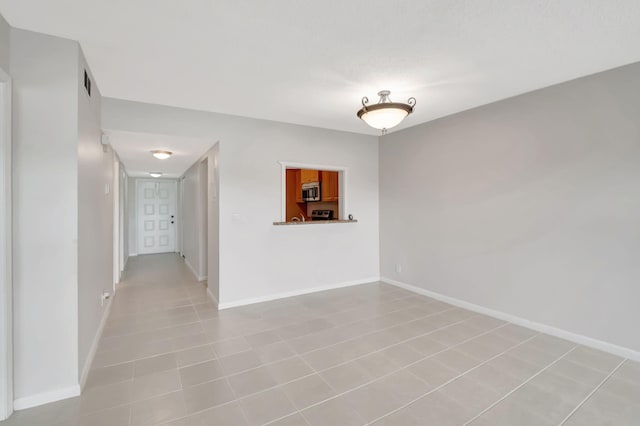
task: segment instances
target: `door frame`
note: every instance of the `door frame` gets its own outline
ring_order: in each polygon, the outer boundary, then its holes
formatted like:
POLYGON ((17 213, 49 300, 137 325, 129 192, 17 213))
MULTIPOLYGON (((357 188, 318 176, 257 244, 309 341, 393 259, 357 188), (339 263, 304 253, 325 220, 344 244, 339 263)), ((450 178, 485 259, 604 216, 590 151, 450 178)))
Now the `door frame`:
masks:
POLYGON ((200 268, 198 280, 203 281, 208 279, 208 207, 208 178, 209 158, 207 156, 199 162, 198 173, 198 182, 199 184, 197 197, 200 201, 198 218, 199 216, 199 237, 198 242, 199 246, 200 268))
POLYGON ((0 129, 4 130, 0 133, 0 376, 7 379, 0 381, 0 421, 10 416, 13 411, 13 359, 12 268, 12 174, 11 107, 12 85, 10 76, 0 69, 0 129))
MULTIPOLYGON (((139 193, 140 184, 146 182, 159 183, 157 182, 172 183, 175 187, 175 218, 174 222, 180 223, 181 218, 178 209, 178 179, 160 179, 156 178, 152 179, 139 178, 135 180, 135 204, 134 208, 135 214, 134 213, 135 227, 135 246, 137 255, 140 255, 140 238, 141 232, 139 228, 139 216, 140 212, 138 207, 139 205, 139 193)), ((177 226, 174 226, 174 250, 166 253, 178 252, 178 231, 177 226)))
POLYGON ((123 164, 120 161, 119 192, 119 249, 120 253, 119 258, 119 269, 118 273, 120 280, 126 265, 125 252, 125 244, 129 243, 124 241, 126 220, 125 221, 125 216, 127 213, 128 202, 127 197, 128 178, 123 164))
POLYGON ((121 164, 118 156, 114 152, 113 157, 113 175, 112 182, 113 218, 113 233, 112 237, 113 241, 113 262, 112 280, 113 282, 112 287, 114 294, 120 281, 120 260, 121 252, 120 248, 121 234, 120 229, 121 225, 120 214, 120 170, 121 164))

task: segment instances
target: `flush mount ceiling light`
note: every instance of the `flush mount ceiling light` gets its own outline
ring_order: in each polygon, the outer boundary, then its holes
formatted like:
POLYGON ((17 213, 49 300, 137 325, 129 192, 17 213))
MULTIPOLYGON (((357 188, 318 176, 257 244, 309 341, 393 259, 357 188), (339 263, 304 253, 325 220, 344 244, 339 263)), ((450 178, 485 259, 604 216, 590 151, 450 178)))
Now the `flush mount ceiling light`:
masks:
POLYGON ((164 174, 161 172, 149 172, 149 175, 155 178, 161 177, 164 174))
POLYGON ((162 159, 162 160, 165 159, 169 158, 172 154, 172 152, 171 151, 161 150, 153 150, 155 151, 151 151, 151 152, 155 158, 162 159))
POLYGON ((377 93, 380 98, 378 103, 373 105, 368 105, 369 101, 368 97, 362 97, 362 103, 363 107, 357 112, 357 116, 370 126, 377 129, 382 130, 382 134, 386 134, 387 130, 400 124, 402 120, 412 113, 416 103, 416 99, 412 97, 408 99, 407 103, 400 103, 392 102, 389 97, 391 91, 383 90, 377 93))

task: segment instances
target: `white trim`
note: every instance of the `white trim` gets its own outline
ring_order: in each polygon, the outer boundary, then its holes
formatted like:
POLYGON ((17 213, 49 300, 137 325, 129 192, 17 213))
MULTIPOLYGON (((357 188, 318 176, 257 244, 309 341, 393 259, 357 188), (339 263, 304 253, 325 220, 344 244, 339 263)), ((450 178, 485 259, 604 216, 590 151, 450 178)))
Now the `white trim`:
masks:
POLYGON ((219 308, 219 303, 218 301, 210 290, 210 289, 207 285, 207 288, 206 292, 208 296, 214 304, 215 306, 219 308))
POLYGON ((100 340, 102 336, 108 317, 109 317, 113 299, 115 296, 115 290, 114 293, 108 301, 99 325, 98 329, 94 338, 85 362, 83 370, 80 377, 80 388, 84 389, 85 384, 98 348, 100 340))
POLYGON ((127 175, 123 164, 115 152, 114 153, 120 163, 119 190, 119 210, 118 214, 119 232, 119 251, 120 255, 118 261, 119 265, 118 278, 119 282, 124 271, 127 259, 125 259, 125 243, 124 238, 125 230, 124 226, 126 222, 125 219, 127 200, 127 175))
POLYGON ((112 212, 113 225, 112 229, 113 233, 112 237, 113 243, 113 268, 112 277, 113 283, 112 287, 115 292, 116 285, 120 282, 120 256, 121 258, 120 243, 121 236, 120 228, 121 224, 120 219, 120 169, 121 163, 116 153, 111 150, 113 175, 112 178, 110 196, 112 201, 113 213, 112 212))
POLYGON ((315 170, 340 171, 349 169, 345 166, 327 165, 323 165, 308 163, 300 163, 296 162, 280 161, 279 163, 282 165, 283 169, 290 168, 295 168, 315 170))
POLYGON ((74 397, 79 396, 81 392, 80 385, 78 384, 72 386, 38 394, 14 400, 14 410, 21 410, 38 406, 74 397))
POLYGON ((347 204, 348 200, 347 193, 347 189, 348 167, 344 166, 328 165, 323 165, 303 163, 283 161, 279 161, 281 168, 281 210, 280 221, 285 222, 286 220, 286 169, 301 169, 335 171, 339 172, 339 190, 340 198, 338 215, 340 219, 347 219, 347 204))
POLYGON ((12 176, 11 107, 12 85, 10 77, 0 68, 0 110, 3 114, 0 118, 0 167, 0 421, 9 417, 13 411, 13 344, 12 283, 12 176))
POLYGON ((186 264, 190 270, 199 282, 205 281, 207 278, 207 276, 203 276, 198 274, 195 269, 191 264, 186 257, 183 256, 183 258, 186 264))
POLYGON ((380 277, 381 281, 413 292, 419 294, 427 296, 446 303, 513 323, 528 328, 570 341, 579 344, 600 350, 625 358, 637 361, 640 361, 640 352, 627 348, 568 331, 544 324, 536 322, 510 314, 488 308, 459 299, 428 290, 422 288, 385 277, 380 277))
POLYGON ((242 299, 237 301, 222 303, 218 303, 218 309, 221 310, 236 307, 248 305, 280 299, 307 294, 329 290, 365 284, 379 281, 379 276, 367 278, 339 283, 313 287, 286 292, 276 293, 255 298, 242 299))

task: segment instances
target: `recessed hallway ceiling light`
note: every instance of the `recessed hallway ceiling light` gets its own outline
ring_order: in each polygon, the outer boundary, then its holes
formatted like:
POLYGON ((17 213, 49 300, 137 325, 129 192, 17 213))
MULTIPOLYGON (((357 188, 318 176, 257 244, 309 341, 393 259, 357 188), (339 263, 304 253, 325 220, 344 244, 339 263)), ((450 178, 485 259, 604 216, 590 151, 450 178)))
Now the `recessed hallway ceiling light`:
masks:
POLYGON ((386 134, 387 130, 400 124, 408 115, 412 113, 416 103, 416 99, 412 97, 408 99, 407 103, 396 103, 391 101, 389 97, 391 91, 383 90, 377 93, 380 98, 378 103, 373 105, 367 105, 369 100, 366 96, 362 98, 362 103, 363 107, 357 112, 357 116, 370 126, 374 128, 382 130, 382 134, 386 134))
POLYGON ((149 172, 149 175, 155 178, 161 177, 164 174, 161 172, 149 172))
POLYGON ((168 159, 172 154, 172 152, 171 151, 161 150, 153 150, 155 151, 151 151, 154 157, 160 159, 168 159))

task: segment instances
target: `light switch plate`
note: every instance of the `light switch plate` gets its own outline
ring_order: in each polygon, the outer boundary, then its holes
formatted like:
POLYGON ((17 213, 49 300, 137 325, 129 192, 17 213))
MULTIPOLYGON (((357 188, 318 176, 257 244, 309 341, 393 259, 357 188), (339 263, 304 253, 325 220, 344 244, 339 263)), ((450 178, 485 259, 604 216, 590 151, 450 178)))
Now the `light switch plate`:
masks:
POLYGON ((107 184, 105 184, 104 191, 105 191, 105 195, 108 195, 110 192, 110 186, 107 182, 107 184))

